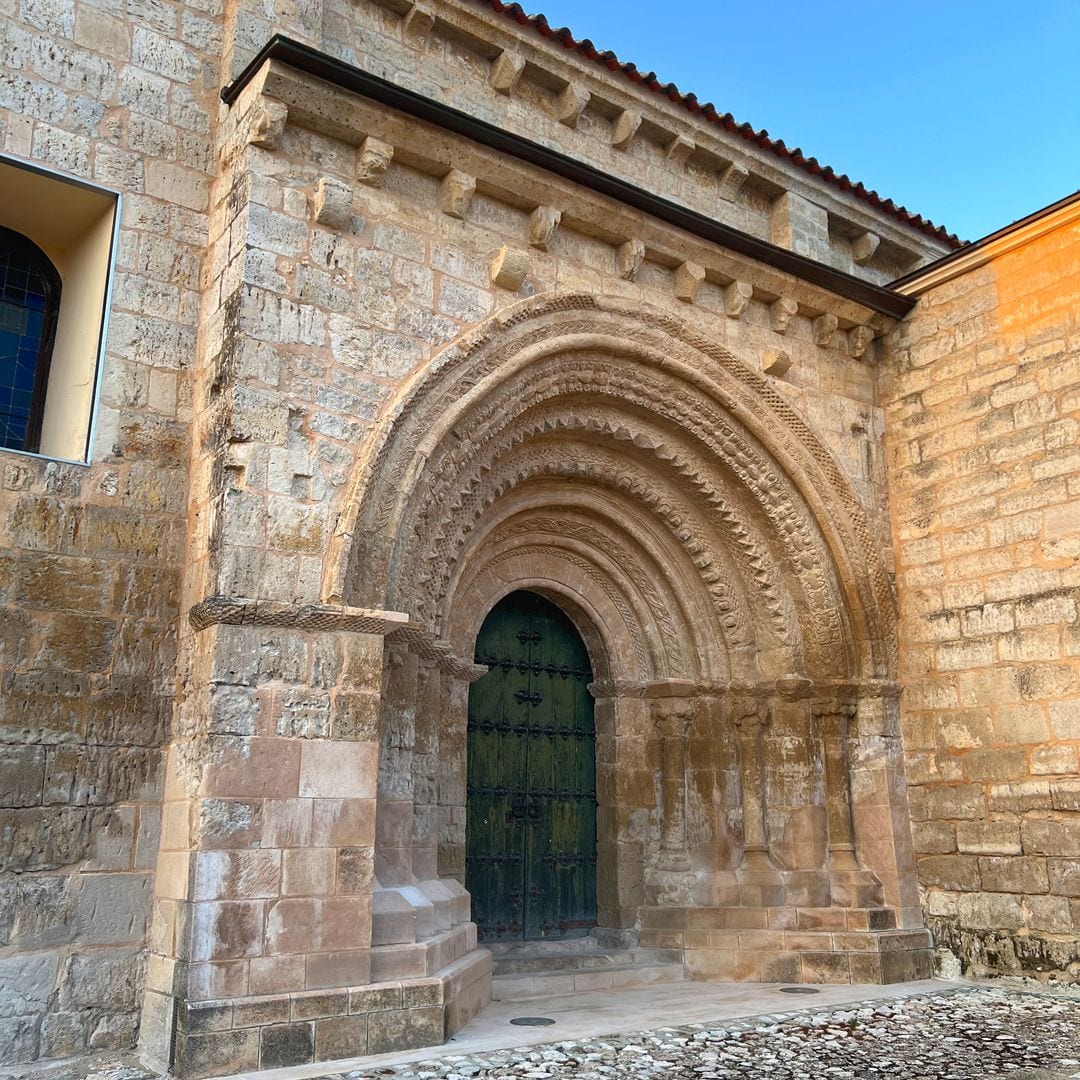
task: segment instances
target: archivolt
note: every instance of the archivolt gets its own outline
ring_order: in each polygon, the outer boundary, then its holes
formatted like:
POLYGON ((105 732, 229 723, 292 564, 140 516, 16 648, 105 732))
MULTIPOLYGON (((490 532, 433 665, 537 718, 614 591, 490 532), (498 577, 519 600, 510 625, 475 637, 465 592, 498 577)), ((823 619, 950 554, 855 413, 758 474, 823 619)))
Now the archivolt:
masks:
MULTIPOLYGON (((723 545, 740 554, 742 585, 764 601, 772 634, 790 633, 791 621, 779 618, 791 595, 804 623, 803 637, 826 642, 825 655, 807 659, 824 674, 889 676, 895 668, 894 615, 887 577, 854 490, 826 448, 768 380, 673 317, 585 295, 527 300, 483 325, 413 377, 367 443, 341 513, 324 588, 326 599, 381 606, 410 590, 401 586, 426 561, 434 572, 426 617, 433 619, 470 528, 509 489, 484 483, 504 453, 562 430, 587 430, 610 446, 620 441, 668 472, 668 489, 696 489, 723 545), (715 482, 722 474, 732 478, 741 492, 736 507, 719 494, 715 482)), ((661 489, 650 499, 640 485, 629 484, 628 493, 653 515, 665 497, 661 489)), ((716 548, 682 527, 683 543, 713 552, 716 548)))

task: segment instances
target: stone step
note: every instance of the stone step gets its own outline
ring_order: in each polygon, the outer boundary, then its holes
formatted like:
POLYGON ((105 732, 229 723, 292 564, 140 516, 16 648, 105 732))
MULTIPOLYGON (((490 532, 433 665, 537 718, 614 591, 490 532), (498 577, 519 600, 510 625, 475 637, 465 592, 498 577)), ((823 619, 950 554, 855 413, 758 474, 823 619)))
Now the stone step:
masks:
POLYGON ((596 949, 588 951, 549 951, 532 955, 522 955, 515 953, 493 954, 493 970, 496 976, 548 972, 610 969, 679 961, 680 955, 674 950, 637 949, 605 950, 596 949))
POLYGON ((589 969, 540 971, 529 973, 495 975, 492 981, 492 1000, 509 1001, 526 1000, 587 991, 639 988, 662 983, 682 982, 685 977, 682 962, 636 963, 589 969))

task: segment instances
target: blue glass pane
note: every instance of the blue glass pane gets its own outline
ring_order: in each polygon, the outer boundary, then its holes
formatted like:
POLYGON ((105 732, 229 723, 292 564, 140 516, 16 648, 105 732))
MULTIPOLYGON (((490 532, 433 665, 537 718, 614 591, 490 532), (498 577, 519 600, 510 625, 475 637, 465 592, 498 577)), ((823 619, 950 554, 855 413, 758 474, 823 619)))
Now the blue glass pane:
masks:
POLYGON ((0 244, 0 447, 24 450, 30 423, 34 387, 41 356, 42 338, 46 324, 46 313, 55 301, 49 278, 43 268, 41 255, 10 231, 4 229, 0 244))

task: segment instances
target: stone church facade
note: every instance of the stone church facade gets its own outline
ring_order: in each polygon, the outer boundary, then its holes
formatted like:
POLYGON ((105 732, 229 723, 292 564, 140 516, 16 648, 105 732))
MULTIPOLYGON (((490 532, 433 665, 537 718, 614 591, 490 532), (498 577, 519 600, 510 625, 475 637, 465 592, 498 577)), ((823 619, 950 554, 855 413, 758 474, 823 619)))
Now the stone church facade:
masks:
POLYGON ((35 385, 37 420, 0 450, 0 1061, 21 1062, 138 1045, 146 1061, 191 1078, 438 1043, 491 999, 491 944, 589 935, 613 947, 652 950, 693 980, 892 982, 945 973, 1075 978, 1080 970, 1080 450, 1080 200, 1072 198, 970 247, 858 184, 500 0, 317 0, 301 5, 26 0, 4 18, 0 119, 0 222, 17 258, 51 260, 61 280, 48 380, 35 385), (80 361, 73 326, 102 314, 100 351, 80 361))

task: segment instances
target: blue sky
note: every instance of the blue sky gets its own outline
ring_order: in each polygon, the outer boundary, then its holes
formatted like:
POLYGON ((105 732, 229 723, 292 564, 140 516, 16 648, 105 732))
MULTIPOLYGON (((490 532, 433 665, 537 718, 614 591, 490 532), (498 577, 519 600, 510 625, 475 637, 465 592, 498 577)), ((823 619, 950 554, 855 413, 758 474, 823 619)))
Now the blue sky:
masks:
POLYGON ((554 26, 568 25, 575 33, 689 91, 831 166, 968 239, 975 239, 1080 188, 1080 0, 906 0, 902 3, 774 0, 678 0, 522 0, 530 14, 543 12, 554 26))

